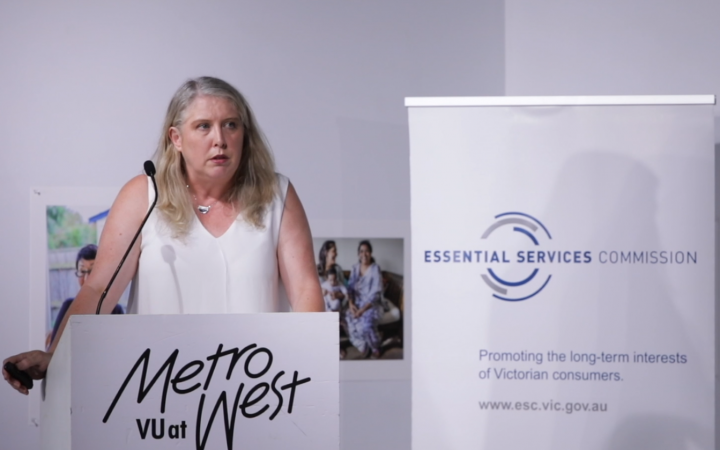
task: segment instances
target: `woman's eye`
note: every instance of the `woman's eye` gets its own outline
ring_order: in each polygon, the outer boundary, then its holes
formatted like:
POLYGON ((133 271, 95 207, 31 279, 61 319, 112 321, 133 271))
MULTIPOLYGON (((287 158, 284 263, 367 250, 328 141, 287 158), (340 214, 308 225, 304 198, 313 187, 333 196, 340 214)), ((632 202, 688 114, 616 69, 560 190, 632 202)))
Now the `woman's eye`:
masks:
POLYGON ((205 123, 199 123, 197 127, 198 129, 205 130, 209 129, 209 124, 205 123))
POLYGON ((237 122, 231 121, 226 123, 226 127, 232 129, 238 129, 237 122))

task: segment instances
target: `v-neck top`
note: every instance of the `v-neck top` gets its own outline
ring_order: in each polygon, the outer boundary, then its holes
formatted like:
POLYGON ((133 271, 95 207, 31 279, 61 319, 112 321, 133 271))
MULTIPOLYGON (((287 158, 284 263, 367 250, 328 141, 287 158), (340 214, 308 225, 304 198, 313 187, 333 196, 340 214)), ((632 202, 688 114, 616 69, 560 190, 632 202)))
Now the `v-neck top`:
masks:
MULTIPOLYGON (((280 284, 277 256, 278 237, 289 181, 284 175, 277 174, 279 190, 272 203, 266 207, 263 229, 254 227, 239 216, 222 236, 214 237, 195 216, 189 233, 184 239, 175 239, 161 214, 157 210, 152 212, 142 232, 141 251, 128 305, 128 311, 140 314, 204 314, 276 312, 289 310, 288 301, 280 284)), ((148 179, 148 193, 150 204, 154 198, 152 182, 148 179)))

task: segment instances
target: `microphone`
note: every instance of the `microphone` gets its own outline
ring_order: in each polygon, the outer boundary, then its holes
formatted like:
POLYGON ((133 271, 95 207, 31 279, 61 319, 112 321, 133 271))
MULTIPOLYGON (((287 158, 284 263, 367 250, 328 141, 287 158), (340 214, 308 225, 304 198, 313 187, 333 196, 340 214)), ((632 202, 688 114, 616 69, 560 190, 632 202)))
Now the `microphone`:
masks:
POLYGON ((135 243, 157 202, 158 194, 157 185, 155 179, 156 170, 153 162, 148 160, 144 164, 144 171, 151 179, 155 193, 155 197, 144 219, 132 240, 104 291, 102 293, 98 302, 96 311, 96 315, 100 314, 102 304, 108 292, 126 259, 135 243))
MULTIPOLYGON (((144 162, 144 170, 146 174, 152 178, 152 179, 154 183, 154 175, 156 174, 156 170, 154 165, 152 161, 149 160, 144 162)), ((157 196, 157 190, 155 185, 155 192, 157 196)))

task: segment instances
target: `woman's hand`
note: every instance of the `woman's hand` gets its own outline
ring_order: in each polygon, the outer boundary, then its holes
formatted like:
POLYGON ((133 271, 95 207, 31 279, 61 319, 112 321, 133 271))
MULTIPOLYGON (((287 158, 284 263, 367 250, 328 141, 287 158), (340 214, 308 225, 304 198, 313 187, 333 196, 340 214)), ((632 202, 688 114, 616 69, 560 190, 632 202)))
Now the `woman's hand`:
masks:
MULTIPOLYGON (((3 361, 3 365, 8 362, 15 364, 18 369, 26 371, 32 379, 39 380, 45 377, 48 366, 52 357, 52 353, 44 352, 45 351, 36 350, 19 354, 8 358, 3 361)), ((22 385, 19 381, 11 377, 9 373, 3 369, 2 372, 3 377, 13 388, 26 395, 28 394, 28 389, 22 385)))
POLYGON ((372 305, 370 304, 366 304, 366 305, 359 309, 356 308, 355 317, 358 318, 360 317, 369 310, 372 305))

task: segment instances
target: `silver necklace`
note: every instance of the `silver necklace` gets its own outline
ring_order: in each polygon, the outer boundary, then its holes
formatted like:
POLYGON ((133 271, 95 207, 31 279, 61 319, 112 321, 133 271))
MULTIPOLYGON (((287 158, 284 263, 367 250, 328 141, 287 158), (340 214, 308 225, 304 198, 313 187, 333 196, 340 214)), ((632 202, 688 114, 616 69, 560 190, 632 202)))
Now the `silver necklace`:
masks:
MULTIPOLYGON (((218 203, 219 199, 210 205, 200 205, 195 195, 191 191, 191 194, 193 197, 195 204, 197 204, 197 210, 202 214, 207 214, 213 206, 214 206, 218 203)), ((189 191, 189 185, 186 185, 186 187, 189 191)))

